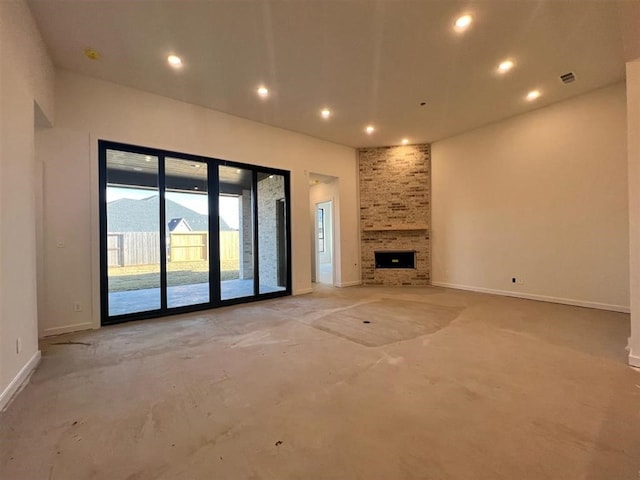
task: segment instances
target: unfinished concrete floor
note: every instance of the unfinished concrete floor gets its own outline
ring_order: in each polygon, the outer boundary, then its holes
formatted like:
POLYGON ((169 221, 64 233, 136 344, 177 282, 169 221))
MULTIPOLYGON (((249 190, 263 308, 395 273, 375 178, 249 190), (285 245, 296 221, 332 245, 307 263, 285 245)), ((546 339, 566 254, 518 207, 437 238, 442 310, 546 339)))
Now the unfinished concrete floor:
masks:
POLYGON ((319 287, 314 293, 163 319, 137 322, 42 341, 43 360, 29 384, 0 417, 0 477, 7 480, 68 479, 324 479, 519 479, 637 479, 640 471, 640 373, 625 365, 629 315, 437 288, 319 287))

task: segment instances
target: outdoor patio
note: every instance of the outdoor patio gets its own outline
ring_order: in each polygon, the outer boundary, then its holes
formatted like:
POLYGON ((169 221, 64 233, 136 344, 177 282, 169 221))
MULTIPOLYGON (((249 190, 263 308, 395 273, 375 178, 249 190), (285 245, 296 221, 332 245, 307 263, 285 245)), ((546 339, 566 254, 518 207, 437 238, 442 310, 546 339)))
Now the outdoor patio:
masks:
MULTIPOLYGON (((109 316, 113 316, 160 309, 160 288, 147 288, 143 289, 114 292, 109 293, 109 316)), ((172 286, 167 287, 167 296, 168 308, 172 308, 184 306, 201 304, 209 302, 209 283, 198 283, 186 285, 172 286)), ((221 282, 221 299, 225 300, 253 296, 253 279, 236 279, 221 282)), ((258 293, 268 293, 284 290, 284 287, 260 285, 258 293)))

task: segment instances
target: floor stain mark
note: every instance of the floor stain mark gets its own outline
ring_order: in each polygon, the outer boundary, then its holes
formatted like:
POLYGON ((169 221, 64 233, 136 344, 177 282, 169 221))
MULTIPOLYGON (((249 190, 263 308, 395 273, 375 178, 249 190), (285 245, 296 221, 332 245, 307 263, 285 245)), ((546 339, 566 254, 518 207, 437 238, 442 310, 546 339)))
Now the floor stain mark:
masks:
POLYGON ((92 343, 77 341, 66 341, 64 342, 59 342, 50 344, 53 345, 79 345, 90 346, 93 344, 92 343))
POLYGON ((444 307, 423 302, 415 302, 404 300, 398 300, 384 297, 378 301, 365 303, 324 316, 318 319, 307 322, 312 327, 357 343, 365 346, 376 347, 435 333, 449 326, 462 312, 462 308, 444 307), (374 322, 376 328, 370 328, 374 322))

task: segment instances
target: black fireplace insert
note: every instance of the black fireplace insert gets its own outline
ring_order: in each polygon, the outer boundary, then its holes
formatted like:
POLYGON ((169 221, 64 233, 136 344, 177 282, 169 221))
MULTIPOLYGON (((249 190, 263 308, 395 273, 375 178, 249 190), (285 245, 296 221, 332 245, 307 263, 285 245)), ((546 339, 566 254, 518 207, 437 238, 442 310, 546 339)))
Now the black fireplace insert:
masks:
POLYGON ((382 269, 382 268, 393 269, 411 269, 415 268, 415 251, 375 251, 375 268, 382 269))

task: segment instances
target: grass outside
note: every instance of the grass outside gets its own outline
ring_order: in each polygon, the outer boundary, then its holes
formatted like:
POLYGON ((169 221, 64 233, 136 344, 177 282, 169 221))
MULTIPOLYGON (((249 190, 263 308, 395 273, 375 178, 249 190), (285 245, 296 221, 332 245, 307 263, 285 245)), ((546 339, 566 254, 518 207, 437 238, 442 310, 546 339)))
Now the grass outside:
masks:
MULTIPOLYGON (((125 291, 160 287, 160 264, 155 265, 139 265, 119 267, 112 267, 108 268, 109 284, 109 292, 125 291)), ((205 283, 209 281, 209 263, 205 261, 197 261, 195 262, 168 262, 167 267, 167 276, 168 286, 187 285, 199 283, 205 283)), ((239 279, 239 259, 221 259, 221 281, 239 279)))

